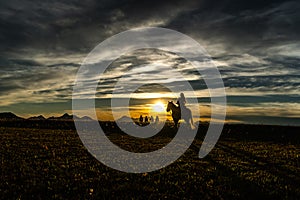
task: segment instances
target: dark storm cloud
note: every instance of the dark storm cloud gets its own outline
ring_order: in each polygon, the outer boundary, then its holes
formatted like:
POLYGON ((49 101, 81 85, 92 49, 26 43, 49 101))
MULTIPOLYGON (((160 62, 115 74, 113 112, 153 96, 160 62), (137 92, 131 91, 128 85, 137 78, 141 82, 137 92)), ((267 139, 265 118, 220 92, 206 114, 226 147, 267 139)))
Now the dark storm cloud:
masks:
POLYGON ((300 117, 292 117, 274 116, 268 116, 254 115, 248 116, 250 115, 232 115, 225 118, 228 120, 234 120, 239 121, 245 123, 263 124, 267 124, 276 125, 282 124, 295 126, 299 126, 300 117))
POLYGON ((39 63, 33 60, 25 59, 10 59, 2 58, 0 61, 0 65, 3 66, 12 66, 25 67, 30 66, 28 67, 35 66, 39 66, 42 64, 40 63, 39 63))
MULTIPOLYGON (((218 64, 222 77, 230 95, 236 95, 237 99, 229 98, 229 104, 232 100, 232 105, 238 105, 238 101, 249 101, 239 106, 250 105, 249 102, 261 103, 276 102, 295 102, 294 97, 298 98, 300 82, 299 78, 300 44, 300 1, 268 0, 263 1, 255 0, 250 1, 230 0, 220 1, 214 0, 188 1, 170 0, 164 1, 132 0, 98 1, 94 0, 82 1, 77 0, 49 1, 21 1, 11 0, 0 2, 0 92, 1 96, 0 101, 6 104, 19 102, 70 99, 73 79, 84 57, 100 42, 115 34, 128 29, 144 26, 159 26, 173 29, 185 33, 200 42, 218 64), (251 98, 244 98, 242 93, 247 90, 254 93, 251 98), (263 92, 272 92, 274 96, 270 98, 263 92), (254 92, 261 91, 261 97, 254 92), (286 99, 280 95, 287 93, 286 99)), ((126 59, 121 59, 113 63, 121 72, 128 72, 138 65, 146 65, 150 63, 152 58, 138 59, 134 56, 127 56, 126 59)), ((97 94, 108 94, 112 92, 112 87, 120 77, 119 73, 111 77, 107 77, 101 83, 102 90, 97 94)), ((203 81, 195 80, 189 80, 195 90, 205 90, 206 86, 203 81)), ((182 58, 173 58, 171 62, 175 68, 180 68, 187 62, 182 58)), ((187 70, 181 72, 188 76, 199 75, 197 71, 187 70)), ((181 85, 180 81, 172 83, 174 87, 181 85)), ((161 72, 156 70, 156 75, 161 72)))
POLYGON ((266 41, 265 45, 275 39, 286 40, 292 40, 299 39, 299 21, 300 15, 298 11, 300 7, 298 1, 245 1, 229 0, 220 2, 215 0, 211 1, 133 1, 130 0, 126 1, 59 1, 55 2, 41 1, 19 2, 21 1, 9 1, 1 2, 0 16, 1 32, 0 38, 1 50, 4 50, 22 47, 33 47, 46 50, 69 51, 88 51, 99 42, 112 34, 153 21, 163 21, 160 25, 201 37, 219 40, 230 40, 230 45, 234 44, 243 45, 259 45, 262 40, 266 41))
POLYGON ((189 12, 183 13, 172 20, 168 25, 169 26, 174 28, 181 29, 185 32, 207 39, 214 39, 216 40, 211 42, 218 42, 221 40, 227 40, 228 48, 235 49, 233 45, 246 46, 254 48, 258 47, 271 45, 279 39, 282 41, 299 40, 299 25, 300 15, 298 11, 300 7, 299 2, 293 1, 241 1, 231 0, 222 2, 210 1, 203 4, 203 6, 189 12))
POLYGON ((25 67, 21 67, 18 65, 4 68, 0 68, 0 106, 23 102, 45 102, 49 101, 52 102, 56 100, 69 99, 71 98, 72 90, 72 79, 77 69, 71 66, 69 68, 65 65, 58 67, 54 67, 36 66, 35 65, 25 67))
POLYGON ((82 51, 87 52, 99 42, 107 37, 120 31, 125 30, 129 27, 134 26, 156 16, 163 19, 167 16, 170 11, 164 12, 170 7, 179 10, 181 9, 180 5, 186 6, 182 2, 177 9, 173 2, 145 1, 54 1, 50 2, 46 1, 36 1, 27 2, 13 1, 0 2, 0 21, 1 29, 0 42, 1 44, 0 49, 5 51, 9 50, 11 51, 15 48, 38 48, 47 51, 51 50, 62 51, 82 51))
POLYGON ((245 96, 242 95, 238 96, 227 96, 227 100, 229 104, 229 105, 238 106, 247 107, 255 105, 259 103, 270 103, 274 102, 287 103, 295 103, 299 102, 300 98, 298 96, 292 95, 274 95, 256 96, 245 96))
MULTIPOLYGON (((300 60, 300 54, 299 57, 284 56, 280 56, 265 58, 265 60, 266 60, 278 66, 278 65, 287 69, 292 70, 299 70, 300 60)), ((300 76, 300 72, 296 74, 300 76)), ((296 75, 295 73, 294 75, 296 75)))
POLYGON ((17 91, 24 88, 24 87, 21 86, 16 84, 6 83, 7 84, 0 83, 0 89, 1 87, 0 94, 1 95, 6 95, 8 93, 17 91))
POLYGON ((57 64, 53 64, 46 66, 49 67, 62 67, 60 66, 74 67, 79 68, 80 66, 80 64, 76 63, 55 63, 57 64))
POLYGON ((49 50, 61 50, 60 48, 71 51, 79 51, 84 48, 88 41, 84 40, 89 32, 93 32, 97 31, 97 26, 102 23, 109 23, 109 10, 105 13, 105 5, 109 5, 109 1, 96 2, 88 1, 55 1, 57 2, 39 1, 24 2, 16 1, 7 1, 1 3, 0 17, 0 23, 3 31, 1 31, 1 49, 8 49, 24 47, 37 48, 49 50), (93 12, 96 7, 98 12, 93 12), (90 14, 94 13, 95 18, 90 14), (73 49, 75 47, 78 49, 73 49))

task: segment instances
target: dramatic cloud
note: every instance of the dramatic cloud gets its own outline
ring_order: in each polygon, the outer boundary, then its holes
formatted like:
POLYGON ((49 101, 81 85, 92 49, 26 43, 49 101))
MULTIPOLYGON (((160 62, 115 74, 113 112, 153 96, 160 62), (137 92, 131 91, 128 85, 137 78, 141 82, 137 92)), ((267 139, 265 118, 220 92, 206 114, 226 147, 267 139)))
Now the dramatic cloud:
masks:
MULTIPOLYGON (((143 26, 156 26, 170 28, 186 34, 198 41, 206 49, 213 59, 214 64, 218 67, 223 78, 227 93, 229 106, 228 119, 234 121, 242 121, 257 122, 261 121, 260 112, 267 113, 267 122, 286 123, 290 120, 294 123, 299 117, 300 72, 299 68, 300 54, 300 1, 267 0, 263 1, 248 1, 228 0, 220 2, 216 0, 189 1, 166 1, 126 0, 114 1, 108 0, 98 1, 94 0, 82 1, 75 0, 67 1, 12 1, 0 1, 0 111, 12 110, 22 115, 28 115, 31 111, 22 107, 27 105, 36 106, 33 113, 53 112, 58 114, 59 110, 70 110, 70 103, 72 92, 72 88, 77 71, 87 54, 99 43, 109 37, 122 31, 143 26), (53 109, 44 109, 43 104, 53 109)), ((199 98, 205 99, 204 104, 209 103, 207 87, 197 72, 183 59, 170 53, 166 53, 139 51, 116 60, 102 78, 96 75, 91 82, 101 80, 96 95, 103 100, 111 94, 117 81, 125 74, 125 80, 135 85, 136 76, 143 74, 145 83, 159 82, 163 83, 172 82, 169 86, 177 87, 181 85, 180 81, 166 78, 164 72, 167 66, 171 66, 184 75, 196 91, 199 98), (150 66, 152 73, 146 71, 150 66)), ((150 85, 137 91, 136 96, 153 93, 154 85, 150 85)), ((166 92, 161 88, 156 88, 157 91, 166 92)), ((120 95, 125 92, 120 88, 120 95)), ((90 92, 87 87, 86 96, 90 92)))

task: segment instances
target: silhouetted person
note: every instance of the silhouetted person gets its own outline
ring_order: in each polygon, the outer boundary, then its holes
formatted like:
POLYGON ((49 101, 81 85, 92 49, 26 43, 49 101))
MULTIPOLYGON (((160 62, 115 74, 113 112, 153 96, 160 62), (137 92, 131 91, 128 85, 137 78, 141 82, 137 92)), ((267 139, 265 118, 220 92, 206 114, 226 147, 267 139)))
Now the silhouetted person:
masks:
POLYGON ((143 123, 143 117, 144 116, 140 115, 139 120, 140 123, 143 123))
POLYGON ((154 120, 153 116, 150 116, 150 121, 151 123, 155 121, 154 120))
POLYGON ((155 123, 158 123, 159 121, 159 117, 157 116, 156 115, 155 123))
POLYGON ((179 107, 185 107, 186 101, 186 99, 184 93, 180 93, 180 96, 177 100, 176 105, 177 103, 179 107))
POLYGON ((149 117, 145 116, 145 123, 148 123, 148 118, 149 117))

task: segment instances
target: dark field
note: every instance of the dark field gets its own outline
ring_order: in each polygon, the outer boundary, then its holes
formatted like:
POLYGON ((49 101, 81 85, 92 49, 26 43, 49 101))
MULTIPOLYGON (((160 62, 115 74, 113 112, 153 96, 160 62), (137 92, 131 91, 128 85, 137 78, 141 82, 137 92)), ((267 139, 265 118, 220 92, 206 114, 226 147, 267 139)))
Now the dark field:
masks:
MULTIPOLYGON (((278 199, 300 199, 300 142, 299 127, 291 127, 248 125, 226 125, 219 141, 214 149, 203 159, 198 158, 199 148, 207 126, 202 125, 196 139, 186 153, 174 163, 161 170, 142 174, 130 174, 114 170, 102 164, 89 154, 81 142, 71 122, 51 122, 47 124, 39 122, 30 122, 30 126, 25 122, 14 123, 2 122, 0 132, 1 177, 0 188, 1 199, 109 199, 113 198, 124 199, 162 199, 166 198, 177 199, 188 199, 192 198, 201 199, 255 199, 259 198, 278 199)), ((154 150, 162 147, 171 140, 175 130, 167 126, 158 136, 145 140, 134 140, 111 126, 114 124, 106 124, 109 138, 124 149, 139 152, 154 150)))

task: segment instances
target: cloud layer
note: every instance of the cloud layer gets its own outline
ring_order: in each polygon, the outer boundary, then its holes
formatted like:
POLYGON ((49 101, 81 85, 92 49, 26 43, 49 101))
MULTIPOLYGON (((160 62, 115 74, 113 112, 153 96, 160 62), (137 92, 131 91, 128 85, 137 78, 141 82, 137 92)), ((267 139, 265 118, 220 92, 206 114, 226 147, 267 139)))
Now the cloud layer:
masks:
MULTIPOLYGON (((257 1, 246 1, 228 0, 220 2, 215 0, 193 1, 136 1, 132 0, 112 1, 80 1, 76 0, 66 1, 38 1, 22 2, 13 0, 0 2, 0 107, 1 111, 11 110, 22 115, 30 114, 30 110, 22 109, 22 105, 37 105, 44 104, 58 111, 56 103, 65 105, 65 110, 70 110, 69 104, 72 93, 72 87, 76 73, 86 55, 100 42, 115 34, 128 29, 144 26, 158 26, 173 29, 186 34, 198 41, 208 52, 222 75, 228 96, 228 119, 247 122, 247 115, 250 122, 261 121, 259 113, 266 113, 265 119, 270 123, 274 120, 287 124, 290 120, 294 123, 300 116, 300 68, 299 64, 300 58, 300 1, 283 1, 277 0, 257 1)), ((156 54, 146 57, 141 54, 137 53, 118 60, 113 64, 117 71, 108 72, 98 91, 98 96, 107 95, 112 92, 114 83, 120 78, 122 70, 127 71, 128 79, 134 82, 134 74, 140 74, 143 66, 157 71, 157 80, 165 78, 161 74, 164 68, 153 64, 153 60, 163 62, 176 68, 182 66, 182 73, 185 73, 193 87, 198 91, 199 97, 206 98, 208 93, 206 87, 192 69, 187 69, 185 61, 171 54, 167 56, 156 54), (130 66, 140 66, 140 68, 130 68, 130 66)), ((44 113, 38 106, 34 113, 44 113)), ((173 86, 181 82, 172 81, 173 86)), ((151 92, 149 88, 144 88, 145 92, 151 92)), ((64 105, 58 108, 63 109, 64 105)))

